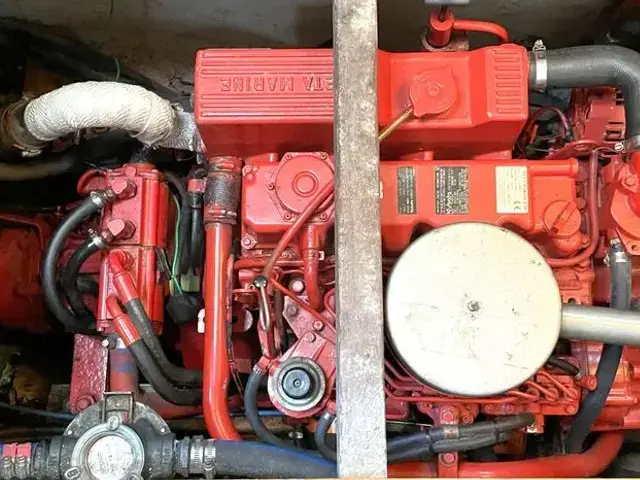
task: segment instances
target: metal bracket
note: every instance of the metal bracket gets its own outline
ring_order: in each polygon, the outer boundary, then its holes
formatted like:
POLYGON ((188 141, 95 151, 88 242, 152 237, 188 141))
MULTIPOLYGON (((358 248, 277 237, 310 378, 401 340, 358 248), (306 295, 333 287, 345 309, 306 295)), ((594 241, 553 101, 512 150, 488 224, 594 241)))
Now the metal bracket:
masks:
POLYGON ((100 417, 102 422, 105 424, 113 413, 119 414, 126 413, 126 417, 122 419, 124 423, 134 420, 135 398, 133 392, 104 392, 100 417))

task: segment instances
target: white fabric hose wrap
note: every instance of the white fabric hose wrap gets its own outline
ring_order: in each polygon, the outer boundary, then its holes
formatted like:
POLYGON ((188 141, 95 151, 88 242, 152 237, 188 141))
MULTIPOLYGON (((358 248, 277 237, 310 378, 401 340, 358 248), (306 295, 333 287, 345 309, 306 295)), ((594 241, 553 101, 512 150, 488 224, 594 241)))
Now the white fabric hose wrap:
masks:
MULTIPOLYGON (((188 139, 182 138, 185 134, 194 135, 194 131, 189 132, 185 127, 185 114, 174 109, 170 102, 147 90, 143 87, 113 82, 83 82, 68 85, 48 93, 30 102, 25 109, 24 124, 29 133, 39 140, 46 142, 51 141, 76 131, 88 128, 114 128, 126 130, 145 145, 172 148, 185 148, 199 143, 193 138, 188 139)), ((192 123, 194 117, 190 115, 192 123)))

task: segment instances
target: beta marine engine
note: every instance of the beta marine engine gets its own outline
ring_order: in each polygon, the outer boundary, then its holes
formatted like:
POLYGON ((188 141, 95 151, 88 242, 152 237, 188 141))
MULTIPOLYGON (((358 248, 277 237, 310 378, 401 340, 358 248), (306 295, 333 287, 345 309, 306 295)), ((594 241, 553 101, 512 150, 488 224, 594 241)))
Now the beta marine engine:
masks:
MULTIPOLYGON (((81 200, 64 206, 64 216, 40 211, 35 217, 1 212, 0 255, 15 257, 0 267, 7 288, 1 297, 0 321, 6 326, 48 332, 46 310, 75 338, 69 409, 76 416, 61 436, 42 441, 3 444, 0 478, 133 479, 229 476, 252 477, 331 477, 336 475, 337 294, 335 237, 335 199, 333 51, 329 49, 205 49, 196 54, 193 114, 166 97, 139 86, 109 82, 82 82, 4 106, 0 135, 3 147, 38 155, 75 133, 99 128, 128 131, 137 145, 128 162, 85 170, 77 184, 81 200), (172 420, 203 415, 208 436, 176 437, 172 420), (290 435, 272 427, 271 418, 280 418, 290 435), (187 162, 174 161, 177 150, 187 162)), ((432 15, 420 53, 377 53, 381 243, 385 318, 384 388, 389 476, 408 477, 584 477, 599 475, 619 454, 625 430, 640 428, 640 316, 633 308, 640 292, 640 54, 620 46, 594 45, 551 50, 538 40, 532 50, 510 42, 503 27, 485 22, 459 21, 446 8, 432 15), (492 33, 499 44, 470 50, 465 31, 492 33)))

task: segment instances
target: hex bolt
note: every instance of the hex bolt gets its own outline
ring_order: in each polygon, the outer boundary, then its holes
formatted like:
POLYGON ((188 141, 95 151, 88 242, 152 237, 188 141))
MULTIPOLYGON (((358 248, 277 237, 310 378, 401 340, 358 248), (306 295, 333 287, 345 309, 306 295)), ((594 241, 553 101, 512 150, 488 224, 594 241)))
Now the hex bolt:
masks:
POLYGON ((454 464, 456 459, 456 455, 453 453, 445 453, 441 455, 440 460, 441 458, 441 463, 448 466, 454 464))
POLYGON ((304 283, 301 279, 294 279, 290 282, 289 287, 293 293, 295 293, 299 294, 303 292, 305 288, 305 284, 304 283))
POLYGON ((304 335, 304 340, 309 343, 313 343, 315 341, 316 337, 315 333, 309 332, 304 335))
POLYGON ((322 331, 324 327, 324 323, 319 320, 317 320, 313 322, 313 326, 314 330, 318 331, 322 331))
POLYGON ((291 304, 287 306, 285 310, 285 314, 289 317, 291 317, 295 316, 299 313, 299 309, 296 304, 291 304))
POLYGON ((629 175, 624 178, 623 182, 626 187, 632 188, 636 186, 637 184, 637 179, 635 175, 629 175))
POLYGON ((86 409, 88 408, 95 403, 95 401, 91 396, 87 395, 84 395, 79 397, 76 403, 76 408, 81 411, 86 409))

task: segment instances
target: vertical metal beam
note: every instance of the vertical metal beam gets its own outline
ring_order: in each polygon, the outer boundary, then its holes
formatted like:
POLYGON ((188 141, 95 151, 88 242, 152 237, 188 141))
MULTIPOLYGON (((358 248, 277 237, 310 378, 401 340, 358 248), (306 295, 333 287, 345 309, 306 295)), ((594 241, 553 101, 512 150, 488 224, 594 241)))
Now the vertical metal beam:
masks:
POLYGON ((337 313, 338 330, 337 405, 338 473, 340 477, 386 477, 385 407, 383 389, 383 325, 381 252, 379 202, 379 146, 378 142, 376 58, 377 52, 377 0, 333 0, 333 19, 335 79, 336 231, 337 313))

